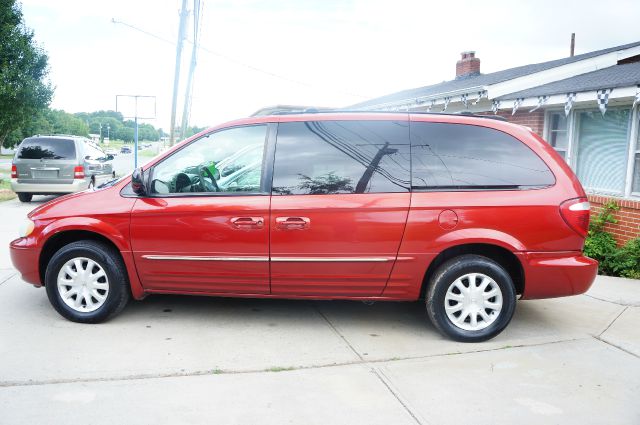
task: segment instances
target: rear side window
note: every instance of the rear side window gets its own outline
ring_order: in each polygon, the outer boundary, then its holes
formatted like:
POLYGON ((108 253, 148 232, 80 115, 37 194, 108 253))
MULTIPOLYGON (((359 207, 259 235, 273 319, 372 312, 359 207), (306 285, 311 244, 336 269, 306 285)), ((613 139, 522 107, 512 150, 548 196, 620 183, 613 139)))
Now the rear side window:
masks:
POLYGON ((390 192, 408 192, 410 184, 410 152, 408 123, 399 121, 311 121, 280 123, 278 127, 273 180, 273 194, 278 195, 375 193, 390 192))
POLYGON ((76 153, 74 140, 51 138, 32 138, 30 139, 25 139, 20 145, 17 158, 22 159, 75 159, 76 153))
POLYGON ((494 129, 472 125, 439 123, 413 122, 411 126, 412 162, 412 187, 417 190, 444 190, 511 189, 544 187, 554 184, 555 178, 545 163, 527 146, 512 136, 494 129))

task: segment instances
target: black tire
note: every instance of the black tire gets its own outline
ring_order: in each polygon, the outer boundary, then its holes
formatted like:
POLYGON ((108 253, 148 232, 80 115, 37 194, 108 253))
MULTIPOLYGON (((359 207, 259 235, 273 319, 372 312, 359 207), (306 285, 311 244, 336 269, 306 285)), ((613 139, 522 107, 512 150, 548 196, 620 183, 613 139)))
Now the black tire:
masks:
MULTIPOLYGON (((508 272, 496 262, 486 257, 468 254, 457 257, 447 261, 438 268, 430 280, 426 298, 426 306, 429 318, 438 331, 454 340, 462 342, 479 342, 488 340, 496 336, 505 329, 511 320, 515 311, 516 295, 514 284, 508 272), (458 279, 470 273, 480 273, 491 278, 501 291, 502 299, 502 308, 494 317, 489 310, 490 320, 484 322, 486 327, 472 330, 462 328, 450 319, 445 309, 447 302, 450 306, 463 305, 464 301, 446 301, 446 294, 452 284, 458 279)), ((462 319, 461 325, 471 326, 469 322, 465 324, 467 319, 462 319)), ((462 284, 470 285, 470 278, 466 278, 462 284)), ((480 322, 485 320, 480 318, 480 322)))
POLYGON ((121 312, 129 301, 130 295, 130 288, 125 264, 116 249, 102 242, 87 240, 70 243, 55 253, 47 266, 45 277, 45 284, 49 301, 59 314, 71 321, 83 323, 99 323, 107 320, 121 312), (66 304, 63 300, 57 285, 58 274, 66 262, 77 257, 84 257, 95 261, 105 272, 108 285, 108 292, 103 304, 94 311, 88 312, 77 311, 66 304))
POLYGON ((28 193, 17 193, 18 198, 20 202, 26 202, 24 203, 31 202, 33 195, 34 194, 28 193))

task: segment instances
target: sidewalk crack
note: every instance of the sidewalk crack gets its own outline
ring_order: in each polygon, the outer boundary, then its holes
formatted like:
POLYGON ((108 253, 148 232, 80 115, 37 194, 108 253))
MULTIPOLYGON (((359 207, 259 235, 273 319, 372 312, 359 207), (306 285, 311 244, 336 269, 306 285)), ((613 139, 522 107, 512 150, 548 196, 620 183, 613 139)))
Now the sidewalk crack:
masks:
POLYGON ((600 338, 618 319, 629 307, 630 306, 625 306, 622 310, 607 326, 601 333, 596 336, 596 338, 600 339, 600 338))
POLYGON ((362 362, 367 361, 360 354, 346 338, 333 324, 323 312, 321 311, 316 302, 313 302, 314 307, 318 313, 325 321, 335 334, 339 336, 345 343, 349 348, 362 362))
POLYGON ((414 420, 417 424, 422 425, 426 422, 419 419, 417 414, 413 412, 413 411, 408 405, 400 396, 398 391, 393 389, 391 385, 391 380, 379 369, 372 366, 371 369, 372 373, 374 373, 381 382, 400 404, 405 410, 414 420))
POLYGON ((604 302, 621 306, 629 307, 632 306, 638 306, 635 304, 626 304, 601 298, 599 298, 595 296, 587 294, 583 294, 584 296, 600 301, 604 302))
POLYGON ((634 353, 618 345, 612 343, 603 339, 599 336, 593 336, 595 339, 603 343, 633 356, 640 359, 640 355, 634 353))
POLYGON ((7 277, 1 281, 0 280, 0 285, 4 284, 6 282, 12 278, 17 275, 17 272, 15 272, 11 274, 7 277))

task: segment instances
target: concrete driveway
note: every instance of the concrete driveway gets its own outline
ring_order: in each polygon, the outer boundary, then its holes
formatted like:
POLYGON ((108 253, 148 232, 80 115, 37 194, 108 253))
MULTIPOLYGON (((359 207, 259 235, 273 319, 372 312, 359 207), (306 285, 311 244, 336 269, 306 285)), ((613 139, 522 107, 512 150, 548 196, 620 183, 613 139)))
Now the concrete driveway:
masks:
POLYGON ((505 332, 487 343, 461 344, 442 338, 431 326, 420 303, 381 303, 223 299, 199 297, 155 296, 131 304, 116 319, 102 325, 81 325, 64 320, 49 306, 45 291, 23 283, 9 262, 7 243, 14 237, 19 220, 45 196, 28 206, 12 200, 0 204, 0 424, 181 424, 493 424, 640 424, 640 281, 599 277, 589 294, 563 299, 519 302, 514 319, 505 332))

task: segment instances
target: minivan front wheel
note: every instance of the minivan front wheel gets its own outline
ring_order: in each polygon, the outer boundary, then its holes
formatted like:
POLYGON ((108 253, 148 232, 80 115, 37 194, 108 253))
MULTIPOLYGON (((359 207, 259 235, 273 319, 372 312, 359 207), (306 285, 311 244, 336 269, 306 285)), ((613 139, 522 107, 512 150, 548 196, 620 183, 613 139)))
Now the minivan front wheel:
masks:
POLYGON ((125 266, 121 258, 114 248, 101 242, 88 240, 74 242, 67 245, 54 254, 47 267, 45 277, 45 284, 49 300, 53 307, 64 317, 72 321, 84 323, 98 323, 106 320, 120 312, 125 306, 129 299, 129 286, 125 266))
POLYGON ((462 255, 446 262, 438 268, 431 280, 426 298, 427 310, 430 320, 441 333, 455 340, 465 342, 478 342, 490 339, 499 334, 509 323, 515 311, 516 295, 513 282, 507 271, 495 261, 479 255, 462 255))
POLYGON ((33 196, 31 193, 17 193, 18 198, 20 202, 24 202, 26 203, 31 201, 33 196))

